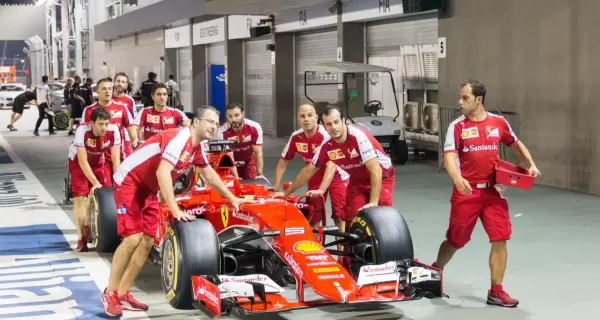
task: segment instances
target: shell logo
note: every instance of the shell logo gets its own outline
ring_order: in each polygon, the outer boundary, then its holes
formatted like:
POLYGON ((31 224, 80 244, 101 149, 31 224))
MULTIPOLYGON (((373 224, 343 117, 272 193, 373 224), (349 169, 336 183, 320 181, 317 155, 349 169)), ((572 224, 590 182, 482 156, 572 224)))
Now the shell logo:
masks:
POLYGON ((294 247, 294 251, 304 253, 319 253, 324 251, 324 248, 319 244, 313 241, 308 241, 304 240, 306 241, 301 241, 296 243, 294 247))

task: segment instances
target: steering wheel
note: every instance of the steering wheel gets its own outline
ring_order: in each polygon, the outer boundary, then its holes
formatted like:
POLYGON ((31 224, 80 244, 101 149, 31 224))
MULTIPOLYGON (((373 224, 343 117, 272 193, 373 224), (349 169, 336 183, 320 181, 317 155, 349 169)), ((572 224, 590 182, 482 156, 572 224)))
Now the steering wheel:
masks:
POLYGON ((364 110, 367 114, 372 114, 370 115, 376 116, 378 111, 382 109, 383 109, 382 104, 380 101, 376 100, 371 100, 373 101, 370 101, 365 105, 364 110))

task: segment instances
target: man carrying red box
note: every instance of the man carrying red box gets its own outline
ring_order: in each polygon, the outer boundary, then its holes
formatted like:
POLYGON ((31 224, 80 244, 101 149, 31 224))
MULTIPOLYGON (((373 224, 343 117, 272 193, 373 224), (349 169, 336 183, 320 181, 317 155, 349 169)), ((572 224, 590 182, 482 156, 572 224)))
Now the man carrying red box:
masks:
POLYGON ((506 241, 510 239, 512 230, 507 202, 504 195, 505 187, 495 184, 495 166, 499 159, 500 142, 512 148, 520 159, 526 164, 530 175, 537 177, 541 174, 526 147, 517 137, 504 117, 488 113, 484 108, 486 89, 482 82, 471 79, 460 85, 459 102, 462 115, 449 125, 444 146, 444 162, 446 169, 454 184, 451 200, 451 208, 449 226, 446 233, 446 240, 440 245, 437 260, 432 266, 443 269, 457 250, 465 246, 470 238, 478 218, 480 218, 491 243, 490 263, 491 275, 491 288, 488 292, 487 303, 505 307, 516 307, 519 302, 503 290, 502 283, 506 267, 507 257, 506 241))

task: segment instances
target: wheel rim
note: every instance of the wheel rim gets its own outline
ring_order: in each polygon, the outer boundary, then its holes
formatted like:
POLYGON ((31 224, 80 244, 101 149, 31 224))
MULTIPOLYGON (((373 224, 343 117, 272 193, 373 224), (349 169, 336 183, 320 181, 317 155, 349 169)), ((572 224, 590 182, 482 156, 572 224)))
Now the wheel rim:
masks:
POLYGON ((66 128, 68 125, 69 120, 67 114, 63 112, 59 112, 61 113, 56 113, 54 117, 54 121, 56 126, 62 128, 66 128))
POLYGON ((163 284, 167 291, 173 288, 174 281, 175 267, 175 258, 174 247, 171 239, 167 238, 163 244, 164 248, 163 255, 162 269, 163 273, 163 284))

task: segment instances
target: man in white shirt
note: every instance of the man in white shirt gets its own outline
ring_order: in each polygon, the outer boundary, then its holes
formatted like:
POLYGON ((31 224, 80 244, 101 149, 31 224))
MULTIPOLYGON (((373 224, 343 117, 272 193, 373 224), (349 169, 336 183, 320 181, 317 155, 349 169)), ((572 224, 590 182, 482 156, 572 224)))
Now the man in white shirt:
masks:
POLYGON ((166 83, 166 84, 168 91, 168 100, 167 105, 172 107, 176 107, 179 102, 178 96, 179 94, 179 87, 176 81, 175 80, 175 76, 173 75, 169 75, 169 79, 166 83))
POLYGON ((42 78, 42 84, 38 85, 35 89, 36 93, 36 100, 38 107, 39 116, 34 130, 34 135, 39 136, 38 130, 44 118, 48 118, 48 126, 50 135, 55 135, 52 118, 53 118, 53 113, 51 108, 52 104, 49 93, 50 89, 48 85, 48 76, 44 75, 42 78))

